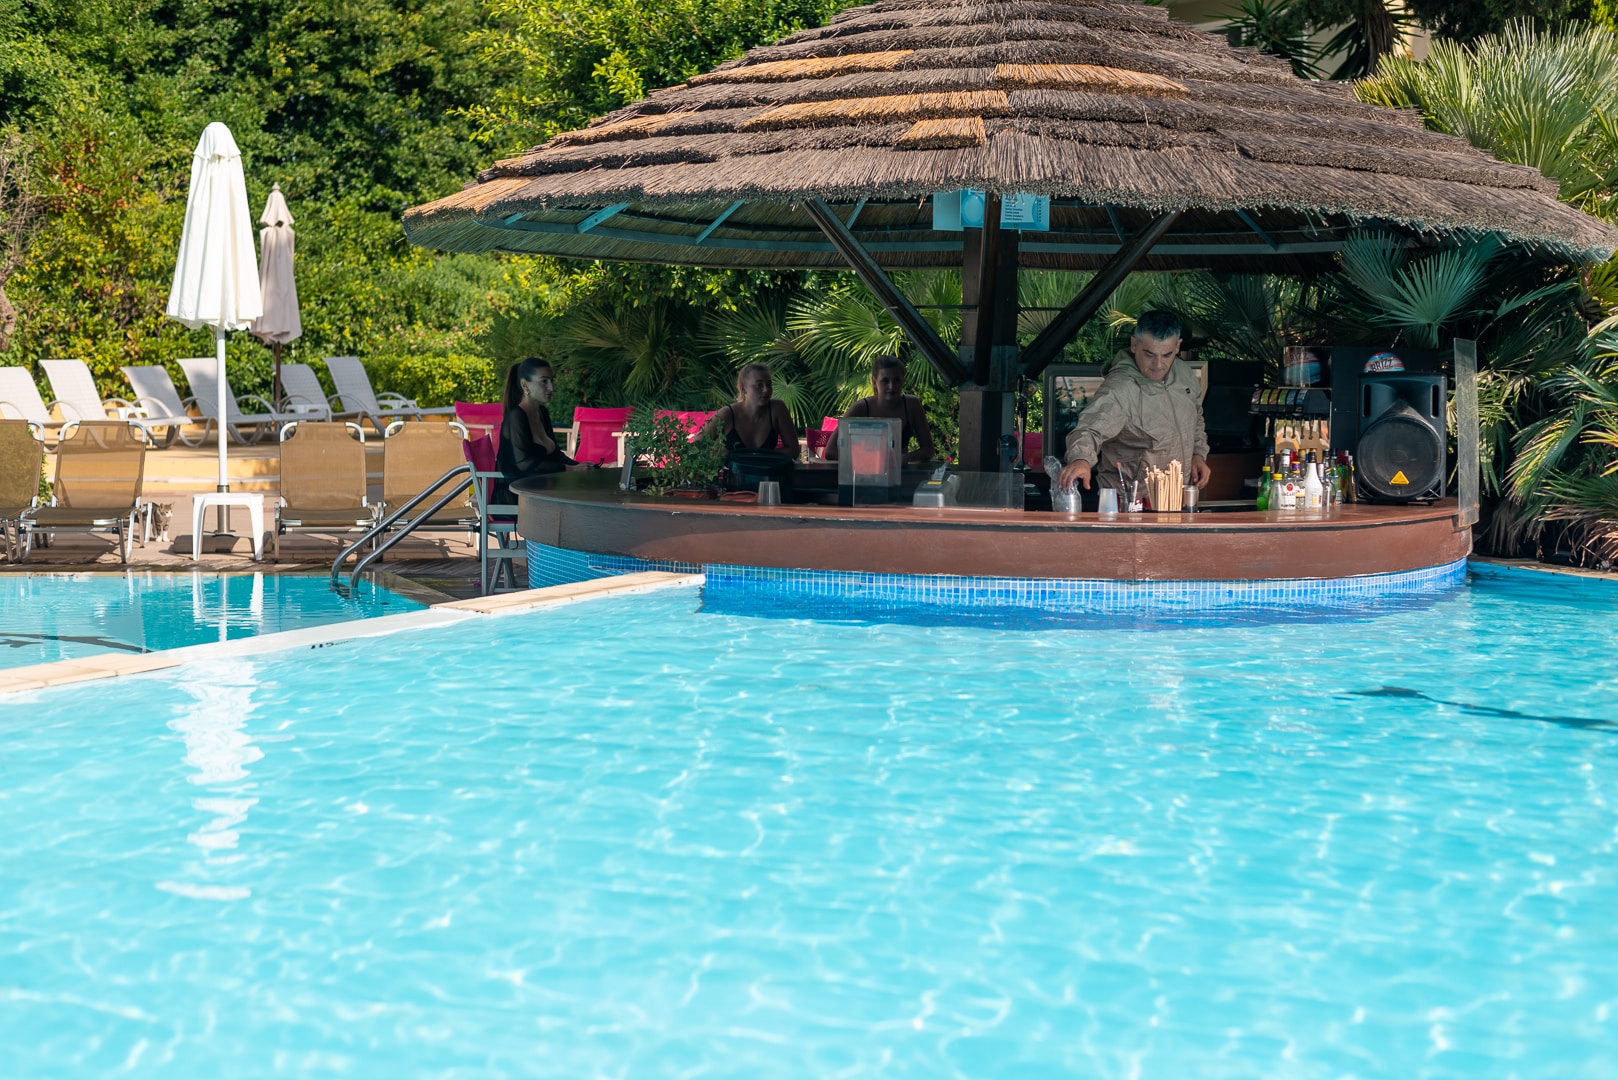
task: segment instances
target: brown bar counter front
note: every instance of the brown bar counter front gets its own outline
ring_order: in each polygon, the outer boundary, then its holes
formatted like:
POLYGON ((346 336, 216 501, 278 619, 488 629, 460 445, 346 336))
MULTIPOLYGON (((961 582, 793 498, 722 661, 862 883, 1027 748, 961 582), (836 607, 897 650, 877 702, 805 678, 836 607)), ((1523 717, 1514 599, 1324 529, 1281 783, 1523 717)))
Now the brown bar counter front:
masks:
POLYGON ((1471 554, 1471 527, 1458 525, 1454 499, 1413 506, 1348 505, 1322 515, 1287 512, 1120 513, 1110 520, 1088 513, 881 506, 850 508, 819 505, 759 506, 752 502, 629 493, 618 490, 616 471, 561 474, 513 484, 519 503, 518 532, 527 541, 577 552, 659 562, 890 574, 1131 581, 1298 580, 1396 573, 1453 564, 1471 554))

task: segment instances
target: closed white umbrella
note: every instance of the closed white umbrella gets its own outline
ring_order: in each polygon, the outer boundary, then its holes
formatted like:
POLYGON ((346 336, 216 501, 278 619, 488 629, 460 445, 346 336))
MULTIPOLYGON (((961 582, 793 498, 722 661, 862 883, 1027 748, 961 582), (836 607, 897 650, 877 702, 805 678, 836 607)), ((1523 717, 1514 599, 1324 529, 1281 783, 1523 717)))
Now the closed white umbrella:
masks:
POLYGON ((293 269, 294 259, 294 240, 293 219, 277 183, 273 186, 261 217, 259 270, 261 286, 262 314, 252 325, 252 334, 272 346, 274 354, 274 400, 277 409, 281 408, 281 346, 301 337, 301 320, 293 269))
MULTIPOLYGON (((206 127, 194 152, 184 229, 166 314, 190 328, 212 327, 215 331, 218 387, 227 386, 225 367, 225 333, 245 329, 262 314, 260 287, 240 153, 226 125, 215 121, 206 127)), ((228 491, 227 435, 222 422, 218 426, 218 491, 228 491)), ((221 401, 221 419, 226 405, 221 401)))

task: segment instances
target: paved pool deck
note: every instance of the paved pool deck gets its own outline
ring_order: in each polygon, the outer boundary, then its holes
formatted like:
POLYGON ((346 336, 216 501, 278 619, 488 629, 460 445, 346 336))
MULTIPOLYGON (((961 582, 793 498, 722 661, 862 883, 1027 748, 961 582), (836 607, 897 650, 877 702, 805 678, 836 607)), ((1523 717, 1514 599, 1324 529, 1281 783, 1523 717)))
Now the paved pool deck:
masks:
MULTIPOLYGON (((217 450, 213 444, 190 448, 177 444, 148 454, 142 497, 168 510, 168 534, 144 545, 137 542, 126 567, 145 570, 288 573, 328 572, 338 552, 356 537, 343 534, 296 534, 283 537, 281 562, 271 562, 268 532, 272 527, 279 484, 277 448, 271 444, 228 448, 229 477, 232 491, 263 498, 265 562, 253 561, 248 510, 239 506, 228 510, 229 537, 205 537, 200 558, 192 559, 191 519, 194 498, 214 491, 217 481, 217 450)), ((475 540, 464 533, 449 532, 408 537, 371 567, 392 578, 386 584, 427 603, 478 595, 479 569, 475 540)), ((110 540, 94 535, 62 534, 47 547, 35 547, 24 563, 0 562, 0 572, 114 572, 125 569, 110 540)), ((371 497, 381 498, 381 441, 368 446, 371 497)), ((54 459, 47 455, 46 476, 54 474, 54 459)), ((518 582, 526 582, 525 566, 518 562, 518 582)), ((208 511, 210 523, 217 511, 208 511)))

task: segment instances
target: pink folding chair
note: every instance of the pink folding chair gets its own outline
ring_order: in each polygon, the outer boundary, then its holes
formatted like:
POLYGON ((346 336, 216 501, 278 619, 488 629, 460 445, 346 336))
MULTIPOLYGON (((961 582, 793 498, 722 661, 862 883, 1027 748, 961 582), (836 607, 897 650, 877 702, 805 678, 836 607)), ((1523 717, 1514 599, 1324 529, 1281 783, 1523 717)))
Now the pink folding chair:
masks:
POLYGON ((676 411, 672 412, 660 411, 664 415, 670 415, 680 420, 690 436, 695 437, 715 414, 715 411, 676 411))
POLYGON ((825 449, 831 438, 832 430, 825 428, 806 428, 804 433, 806 442, 812 456, 816 458, 824 458, 825 449))
MULTIPOLYGON (((475 440, 478 435, 488 435, 491 443, 494 447, 498 446, 501 425, 503 418, 503 406, 499 403, 471 403, 458 401, 454 403, 455 417, 467 428, 469 439, 475 440)), ((491 458, 490 469, 494 467, 491 458)))
POLYGON ((522 549, 515 532, 515 515, 517 507, 513 505, 490 505, 494 482, 501 478, 497 465, 497 450, 493 439, 487 434, 478 434, 463 441, 463 454, 474 470, 473 484, 479 524, 480 579, 484 595, 503 586, 517 588, 513 559, 521 557, 522 549))
POLYGON ((1043 432, 1025 432, 1023 440, 1023 459, 1029 470, 1033 472, 1044 473, 1043 454, 1043 432))
POLYGON ((608 465, 621 463, 622 458, 622 432, 634 410, 630 407, 616 408, 593 408, 580 406, 574 409, 573 422, 577 435, 573 456, 576 461, 608 465))

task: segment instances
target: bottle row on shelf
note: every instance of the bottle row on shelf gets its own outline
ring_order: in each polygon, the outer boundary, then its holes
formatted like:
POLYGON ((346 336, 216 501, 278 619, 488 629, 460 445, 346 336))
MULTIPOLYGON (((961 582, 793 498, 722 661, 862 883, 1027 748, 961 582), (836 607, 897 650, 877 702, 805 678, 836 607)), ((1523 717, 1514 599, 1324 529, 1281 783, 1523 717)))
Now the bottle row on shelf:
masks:
POLYGON ((1337 451, 1334 460, 1320 460, 1312 449, 1300 460, 1286 447, 1277 454, 1268 455, 1259 481, 1256 508, 1260 511, 1272 510, 1323 513, 1347 503, 1356 502, 1354 465, 1352 455, 1345 451, 1337 451))

